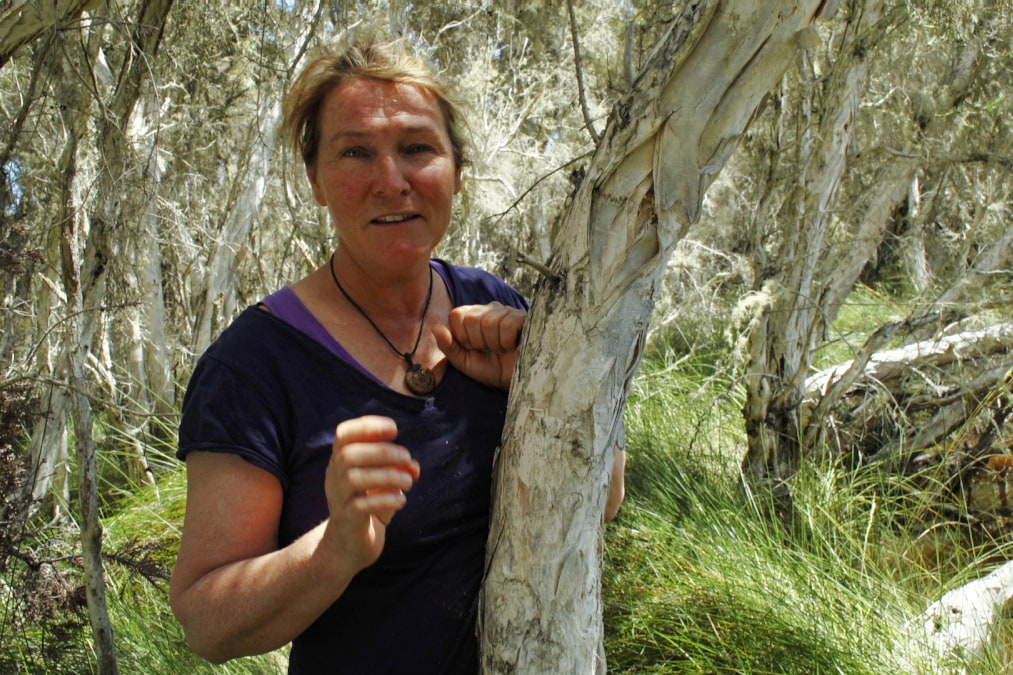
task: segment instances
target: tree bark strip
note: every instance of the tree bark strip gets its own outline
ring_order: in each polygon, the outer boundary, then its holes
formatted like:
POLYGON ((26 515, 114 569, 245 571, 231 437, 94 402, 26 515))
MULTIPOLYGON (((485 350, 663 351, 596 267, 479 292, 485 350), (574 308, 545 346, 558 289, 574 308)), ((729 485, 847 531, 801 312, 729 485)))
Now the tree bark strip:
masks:
POLYGON ((908 627, 914 648, 927 648, 940 666, 940 672, 968 672, 957 668, 959 664, 968 662, 981 653, 991 640, 992 631, 1002 616, 1004 608, 1013 597, 1013 560, 997 568, 987 575, 948 592, 909 623, 908 627))
POLYGON ((703 193, 728 158, 762 98, 779 79, 798 50, 799 40, 823 6, 821 2, 723 2, 712 0, 687 3, 628 95, 614 110, 584 179, 564 220, 548 266, 552 275, 542 280, 535 296, 510 397, 507 426, 497 461, 494 502, 479 626, 483 673, 523 672, 595 673, 605 671, 600 596, 602 515, 614 449, 629 384, 640 358, 651 311, 670 252, 700 212, 703 193))
POLYGON ((0 13, 0 68, 2 68, 18 49, 32 42, 46 31, 58 29, 65 22, 80 15, 86 6, 97 4, 92 0, 17 0, 0 13))

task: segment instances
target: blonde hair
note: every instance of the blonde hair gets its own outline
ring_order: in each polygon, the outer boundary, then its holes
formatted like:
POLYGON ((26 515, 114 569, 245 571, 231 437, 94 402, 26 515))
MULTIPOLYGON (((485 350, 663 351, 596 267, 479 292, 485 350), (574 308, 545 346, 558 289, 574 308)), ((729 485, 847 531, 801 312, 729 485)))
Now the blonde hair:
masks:
POLYGON ((359 78, 414 85, 430 92, 435 96, 443 113, 457 168, 467 163, 463 124, 460 108, 429 66, 419 58, 408 52, 400 42, 354 44, 342 50, 329 48, 308 63, 294 81, 284 101, 283 110, 282 132, 308 168, 316 165, 321 133, 320 115, 324 101, 330 92, 352 79, 359 78))

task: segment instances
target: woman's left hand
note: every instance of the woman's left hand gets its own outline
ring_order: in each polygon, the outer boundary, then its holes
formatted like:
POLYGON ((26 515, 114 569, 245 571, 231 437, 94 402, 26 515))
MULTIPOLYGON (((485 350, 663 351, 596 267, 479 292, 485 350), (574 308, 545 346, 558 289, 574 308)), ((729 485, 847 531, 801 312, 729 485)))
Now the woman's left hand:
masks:
POLYGON ((524 311, 494 302, 486 305, 467 305, 454 308, 449 315, 449 326, 435 326, 433 332, 439 347, 453 366, 470 377, 484 384, 506 390, 510 385, 526 315, 524 311))

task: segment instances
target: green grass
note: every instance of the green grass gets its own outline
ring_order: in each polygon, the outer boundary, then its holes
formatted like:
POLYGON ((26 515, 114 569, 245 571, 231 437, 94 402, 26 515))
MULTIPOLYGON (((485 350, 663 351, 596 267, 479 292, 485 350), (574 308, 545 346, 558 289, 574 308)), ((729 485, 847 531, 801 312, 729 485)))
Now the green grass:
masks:
POLYGON ((851 360, 864 343, 874 332, 874 327, 902 320, 910 313, 911 308, 868 286, 857 286, 839 310, 836 319, 828 331, 828 339, 816 352, 813 357, 813 368, 820 369, 836 365, 851 360))
MULTIPOLYGON (((836 458, 826 455, 807 458, 791 482, 791 513, 776 512, 766 495, 748 493, 737 472, 745 443, 737 430, 741 406, 736 388, 690 358, 679 364, 673 355, 662 353, 648 357, 628 403, 628 497, 618 520, 607 529, 603 592, 610 673, 814 673, 880 674, 940 672, 913 649, 903 627, 945 590, 983 574, 981 552, 968 547, 959 529, 944 527, 921 539, 908 478, 887 475, 879 468, 848 469, 836 458)), ((998 647, 976 661, 969 673, 1005 673, 1006 657, 998 647)))
MULTIPOLYGON (((965 529, 952 522, 928 526, 910 478, 890 474, 877 467, 851 468, 824 452, 805 459, 791 485, 791 512, 775 511, 766 494, 753 494, 743 487, 738 470, 745 444, 741 426, 742 391, 716 355, 681 355, 670 349, 653 347, 633 385, 627 407, 628 495, 619 517, 606 531, 603 598, 609 671, 615 673, 878 674, 939 672, 911 651, 903 626, 943 592, 987 572, 984 556, 1009 550, 1010 544, 971 545, 965 529)), ((146 449, 159 471, 156 486, 141 486, 128 474, 107 466, 104 472, 116 495, 105 502, 105 543, 109 601, 121 672, 157 673, 271 674, 284 672, 284 654, 241 659, 216 667, 192 655, 167 604, 167 575, 174 558, 184 509, 185 477, 165 445, 154 442, 146 449)), ((12 634, 10 616, 22 609, 0 596, 0 673, 90 673, 95 668, 82 608, 61 610, 48 619, 12 634)), ((976 658, 966 672, 1006 673, 1008 655, 997 647, 976 658)), ((58 553, 72 543, 72 526, 48 541, 36 543, 58 553)), ((0 576, 8 584, 18 583, 19 566, 11 564, 0 576)), ((59 564, 68 578, 80 573, 72 560, 59 564)), ((106 433, 106 443, 119 447, 115 434, 106 433)))
MULTIPOLYGON (((162 472, 156 486, 147 486, 121 501, 118 512, 105 521, 106 546, 109 551, 123 550, 127 563, 106 563, 109 574, 109 601, 121 670, 125 672, 209 674, 230 675, 267 675, 286 672, 284 653, 239 659, 220 665, 211 664, 193 654, 186 645, 181 627, 173 616, 168 604, 168 578, 158 579, 144 574, 151 570, 169 571, 175 558, 185 506, 185 473, 178 467, 173 471, 162 472), (150 552, 145 550, 145 545, 152 545, 150 552)), ((154 463, 165 466, 169 460, 155 450, 154 463)))

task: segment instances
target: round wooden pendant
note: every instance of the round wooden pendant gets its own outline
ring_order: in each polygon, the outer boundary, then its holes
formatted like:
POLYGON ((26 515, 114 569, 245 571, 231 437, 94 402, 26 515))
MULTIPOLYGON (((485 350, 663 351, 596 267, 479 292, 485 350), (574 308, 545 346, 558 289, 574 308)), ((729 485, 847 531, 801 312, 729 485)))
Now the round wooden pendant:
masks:
POLYGON ((413 364, 408 367, 405 377, 405 383, 408 389, 417 396, 428 396, 434 389, 436 385, 436 378, 434 374, 430 369, 418 364, 413 364))

